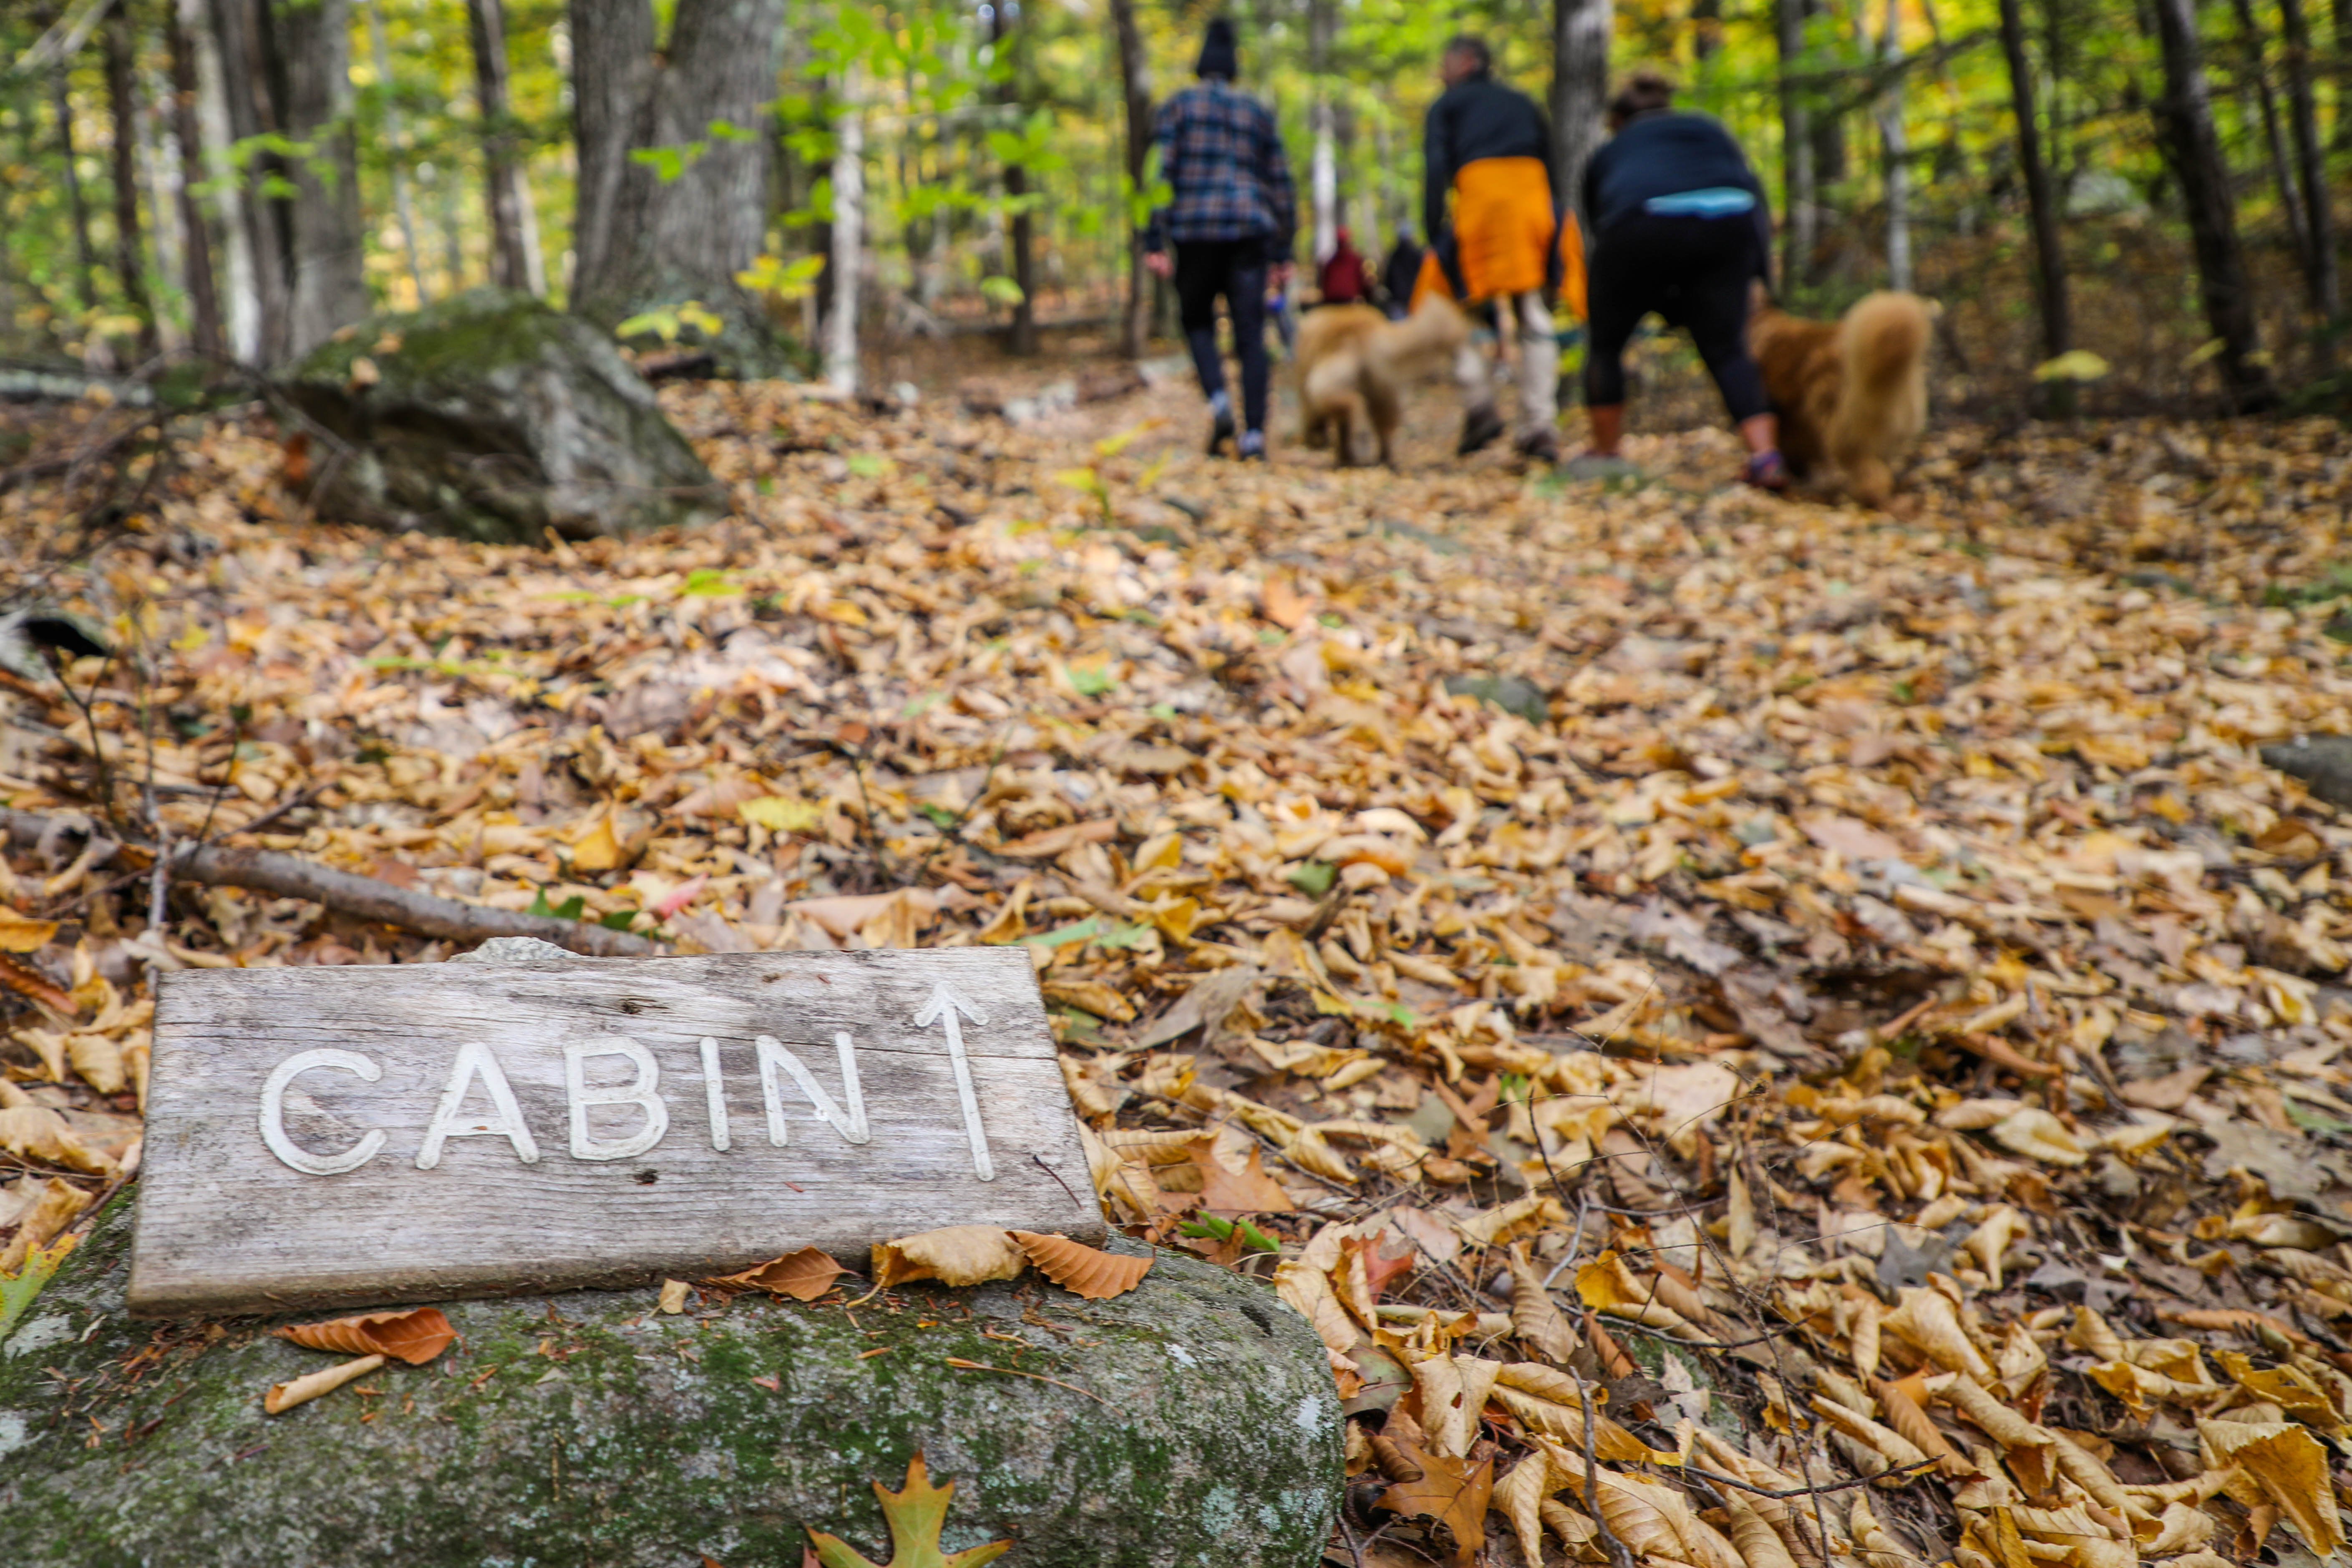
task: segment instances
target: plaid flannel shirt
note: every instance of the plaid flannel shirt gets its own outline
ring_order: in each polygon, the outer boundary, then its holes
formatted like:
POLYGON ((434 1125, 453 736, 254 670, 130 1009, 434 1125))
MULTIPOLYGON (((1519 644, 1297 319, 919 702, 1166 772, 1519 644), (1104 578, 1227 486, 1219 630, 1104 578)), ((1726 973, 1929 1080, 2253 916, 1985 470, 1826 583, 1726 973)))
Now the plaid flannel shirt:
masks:
POLYGON ((1152 213, 1146 248, 1163 251, 1171 241, 1228 241, 1265 236, 1272 260, 1286 259, 1293 250, 1297 224, 1295 188, 1273 114, 1267 107, 1223 80, 1209 78, 1180 90, 1160 108, 1153 140, 1160 153, 1160 174, 1174 192, 1172 202, 1152 213))

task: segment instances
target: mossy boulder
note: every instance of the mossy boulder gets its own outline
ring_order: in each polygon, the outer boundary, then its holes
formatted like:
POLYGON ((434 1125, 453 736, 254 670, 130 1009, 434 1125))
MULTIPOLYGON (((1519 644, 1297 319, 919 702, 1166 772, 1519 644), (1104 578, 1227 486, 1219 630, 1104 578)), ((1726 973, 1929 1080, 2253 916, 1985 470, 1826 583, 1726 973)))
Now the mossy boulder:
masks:
POLYGON ((1341 1418, 1326 1356, 1311 1330, 1260 1283, 1164 1251, 1138 1290, 1090 1304, 1035 1279, 958 1291, 915 1286, 845 1308, 738 1297, 662 1316, 651 1289, 444 1304, 462 1340, 426 1367, 394 1365, 276 1418, 262 1413, 265 1389, 336 1361, 272 1336, 267 1321, 143 1322, 124 1315, 131 1205, 117 1202, 0 1348, 0 1560, 14 1568, 339 1568, 343 1565, 688 1568, 706 1556, 730 1568, 797 1568, 807 1527, 840 1535, 880 1563, 892 1543, 870 1482, 899 1487, 919 1449, 935 1481, 956 1482, 943 1540, 950 1552, 1010 1536, 1006 1568, 1311 1568, 1327 1538, 1341 1489, 1341 1418), (950 1357, 1013 1371, 958 1370, 950 1357))
POLYGON ((321 344, 289 372, 288 395, 331 439, 312 442, 303 464, 320 515, 395 531, 419 531, 492 542, 541 543, 549 529, 568 539, 614 535, 713 521, 726 510, 726 494, 662 412, 652 391, 600 329, 522 293, 482 288, 411 312, 376 316, 321 344))

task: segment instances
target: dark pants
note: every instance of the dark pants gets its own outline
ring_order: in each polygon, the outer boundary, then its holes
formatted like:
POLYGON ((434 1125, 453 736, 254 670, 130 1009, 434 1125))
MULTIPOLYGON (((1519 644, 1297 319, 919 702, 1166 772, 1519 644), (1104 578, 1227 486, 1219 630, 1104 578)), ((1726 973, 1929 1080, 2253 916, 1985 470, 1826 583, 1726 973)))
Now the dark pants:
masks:
POLYGON ((1589 273, 1590 341, 1585 374, 1586 402, 1594 407, 1622 405, 1626 397, 1622 353, 1641 318, 1654 310, 1670 325, 1688 331, 1735 423, 1769 411, 1759 371, 1745 342, 1753 280, 1764 276, 1766 258, 1753 215, 1708 216, 1634 212, 1617 218, 1597 237, 1589 273))
POLYGON ((1265 340, 1267 264, 1264 238, 1175 243, 1173 278, 1183 331, 1203 394, 1213 397, 1224 388, 1224 374, 1215 333, 1215 301, 1223 294, 1232 319, 1242 377, 1243 428, 1261 432, 1265 426, 1270 372, 1265 340))

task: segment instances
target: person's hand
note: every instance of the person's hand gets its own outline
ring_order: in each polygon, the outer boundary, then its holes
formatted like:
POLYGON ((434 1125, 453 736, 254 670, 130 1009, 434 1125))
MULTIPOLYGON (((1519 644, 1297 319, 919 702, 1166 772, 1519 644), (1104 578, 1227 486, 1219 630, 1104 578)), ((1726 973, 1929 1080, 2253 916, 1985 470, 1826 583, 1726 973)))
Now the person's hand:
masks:
POLYGON ((1173 268, 1172 260, 1167 251, 1149 251, 1144 258, 1146 268, 1154 275, 1163 279, 1171 279, 1173 268))
POLYGON ((1293 279, 1296 270, 1295 264, 1287 261, 1275 264, 1269 274, 1269 288, 1276 291, 1286 290, 1293 279))

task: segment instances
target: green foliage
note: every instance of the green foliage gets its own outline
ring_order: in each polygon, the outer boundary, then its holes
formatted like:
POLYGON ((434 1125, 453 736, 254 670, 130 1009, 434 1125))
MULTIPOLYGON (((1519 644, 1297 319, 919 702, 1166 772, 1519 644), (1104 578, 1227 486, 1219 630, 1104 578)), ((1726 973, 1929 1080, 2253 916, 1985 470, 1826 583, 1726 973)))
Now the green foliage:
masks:
POLYGON ((724 329, 724 321, 696 300, 690 300, 673 307, 657 307, 625 320, 614 328, 614 335, 622 340, 648 335, 658 337, 665 345, 677 345, 689 330, 698 334, 700 342, 715 340, 724 329))

